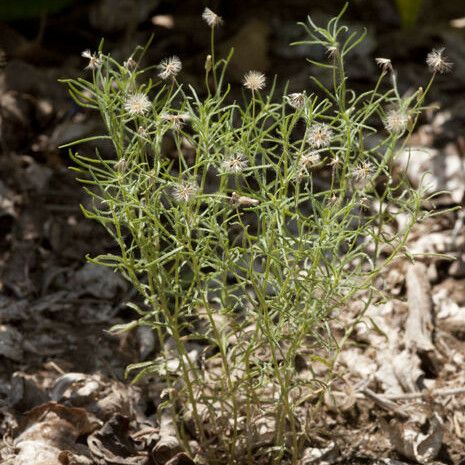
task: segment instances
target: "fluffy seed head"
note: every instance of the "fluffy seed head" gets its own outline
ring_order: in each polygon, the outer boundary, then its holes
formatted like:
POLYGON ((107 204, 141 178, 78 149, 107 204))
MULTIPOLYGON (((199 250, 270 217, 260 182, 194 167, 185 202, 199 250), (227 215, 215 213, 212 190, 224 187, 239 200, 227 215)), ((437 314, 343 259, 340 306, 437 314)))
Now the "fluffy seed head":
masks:
POLYGON ((197 184, 193 181, 184 181, 173 186, 171 194, 173 198, 176 202, 182 203, 186 203, 193 199, 197 195, 199 188, 197 184))
POLYGON ((126 100, 124 104, 124 108, 130 116, 137 115, 142 115, 146 113, 150 109, 151 105, 150 101, 145 94, 141 93, 137 93, 129 96, 126 100))
POLYGON ((206 22, 208 26, 212 27, 216 27, 222 24, 223 22, 222 18, 215 13, 210 9, 206 7, 203 12, 202 15, 202 19, 206 22))
POLYGON ((313 151, 309 151, 301 156, 299 163, 303 168, 309 168, 313 167, 317 165, 321 162, 321 158, 318 152, 313 151))
POLYGON ((264 74, 258 71, 252 71, 247 72, 244 76, 243 81, 244 88, 245 87, 253 92, 258 91, 256 90, 261 90, 265 87, 266 83, 266 78, 264 74))
POLYGON ((445 48, 439 49, 433 49, 427 56, 426 62, 431 72, 436 73, 445 74, 451 71, 452 67, 453 67, 453 63, 448 61, 443 55, 445 48))
POLYGON ((180 59, 176 56, 172 56, 161 61, 161 62, 158 66, 160 70, 158 75, 161 79, 166 80, 171 78, 175 78, 182 68, 182 64, 180 59))
POLYGON ((374 173, 374 169, 373 165, 366 161, 365 161, 351 171, 352 177, 358 187, 364 187, 368 182, 370 178, 374 173))
POLYGON ((386 72, 393 71, 393 69, 392 64, 390 59, 378 57, 379 58, 375 58, 375 61, 377 65, 381 68, 383 72, 386 72))
POLYGON ((393 109, 388 112, 385 119, 384 124, 386 129, 391 133, 400 134, 404 133, 407 128, 409 122, 409 118, 408 113, 404 111, 399 109, 393 109))
POLYGON ((173 129, 178 130, 179 130, 184 126, 185 122, 189 119, 189 115, 187 114, 167 114, 165 113, 161 115, 162 119, 172 124, 173 129))
POLYGON ((303 108, 305 104, 305 100, 306 98, 305 93, 291 93, 288 97, 289 104, 294 108, 299 109, 303 108))
POLYGON ((301 181, 305 177, 309 175, 309 170, 321 163, 321 158, 317 151, 310 151, 303 154, 298 161, 297 181, 301 181))
POLYGON ((221 169, 224 173, 235 174, 240 174, 248 165, 248 161, 244 154, 240 153, 237 153, 224 159, 221 164, 221 169))
POLYGON ((90 61, 89 62, 85 69, 89 69, 93 70, 97 69, 102 65, 102 61, 96 53, 91 54, 90 50, 86 50, 81 53, 82 58, 86 58, 90 61))
POLYGON ((317 149, 323 148, 329 146, 330 143, 333 136, 333 132, 330 126, 326 124, 319 124, 317 123, 310 127, 307 139, 309 143, 310 147, 317 149))

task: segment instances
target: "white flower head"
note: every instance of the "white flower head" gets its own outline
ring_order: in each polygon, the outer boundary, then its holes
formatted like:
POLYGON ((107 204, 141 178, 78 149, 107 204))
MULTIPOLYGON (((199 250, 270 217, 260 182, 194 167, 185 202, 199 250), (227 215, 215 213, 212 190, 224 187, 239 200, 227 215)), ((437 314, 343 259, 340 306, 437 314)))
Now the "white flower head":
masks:
POLYGON ((85 69, 89 69, 93 70, 98 69, 102 65, 102 61, 100 57, 95 53, 91 53, 91 51, 90 50, 86 50, 81 53, 82 58, 86 58, 90 61, 89 62, 85 69))
POLYGON ((160 70, 158 76, 164 80, 170 79, 171 78, 175 78, 182 68, 182 64, 180 59, 176 56, 172 56, 161 61, 161 62, 158 66, 160 70))
POLYGON ((174 200, 179 203, 186 203, 193 199, 198 194, 199 188, 195 181, 190 180, 188 181, 183 181, 174 185, 171 191, 171 194, 174 200))
POLYGON ((261 90, 265 87, 266 83, 266 78, 264 74, 258 71, 253 70, 246 73, 243 78, 243 83, 244 87, 245 87, 253 92, 258 91, 256 90, 261 90))
POLYGON ((248 165, 248 160, 244 154, 239 152, 224 159, 221 164, 221 171, 225 173, 234 174, 239 174, 244 171, 244 170, 248 165))
POLYGON ((322 123, 318 123, 311 126, 308 132, 307 139, 310 147, 317 149, 324 148, 329 146, 333 137, 333 132, 330 126, 326 124, 322 123))
POLYGON ((128 113, 128 114, 132 116, 137 115, 142 115, 148 112, 151 107, 151 103, 146 95, 142 93, 137 93, 129 96, 126 100, 124 104, 124 108, 128 113))
POLYGON ((383 72, 393 71, 391 60, 386 58, 378 57, 379 58, 375 58, 375 60, 376 64, 380 67, 383 72))
POLYGON ((223 22, 222 18, 207 7, 203 11, 202 15, 202 19, 207 23, 207 25, 213 28, 221 25, 223 22))
POLYGON ((391 133, 400 134, 404 133, 408 126, 409 121, 409 117, 407 112, 400 109, 391 109, 387 114, 384 123, 386 129, 391 133))
POLYGON ((445 74, 451 71, 452 67, 453 67, 453 63, 448 61, 443 55, 445 48, 439 49, 433 49, 427 56, 426 62, 431 72, 436 73, 445 74))
POLYGON ((305 93, 301 92, 302 93, 293 93, 289 94, 288 99, 289 105, 294 108, 297 109, 302 109, 305 105, 306 97, 305 93))

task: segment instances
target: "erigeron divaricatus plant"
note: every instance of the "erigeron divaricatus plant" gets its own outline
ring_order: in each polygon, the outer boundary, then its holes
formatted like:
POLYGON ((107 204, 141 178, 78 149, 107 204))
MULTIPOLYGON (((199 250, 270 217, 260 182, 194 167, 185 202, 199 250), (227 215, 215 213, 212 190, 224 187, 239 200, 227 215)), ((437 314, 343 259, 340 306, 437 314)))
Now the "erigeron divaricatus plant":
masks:
POLYGON ((215 59, 214 32, 223 20, 208 8, 202 16, 211 29, 211 49, 206 61, 205 92, 181 83, 179 76, 182 66, 179 57, 166 58, 155 68, 140 69, 141 49, 122 65, 106 54, 86 52, 92 79, 66 80, 71 94, 80 105, 100 111, 108 134, 99 137, 112 141, 116 159, 105 159, 98 155, 71 154, 94 205, 83 212, 101 223, 118 245, 121 253, 100 255, 91 261, 116 269, 136 288, 142 299, 140 305, 130 304, 139 317, 126 327, 149 326, 156 332, 160 349, 157 359, 133 366, 140 376, 150 374, 161 376, 168 388, 162 410, 176 421, 178 439, 189 453, 204 457, 208 463, 297 463, 309 437, 316 398, 328 381, 312 371, 314 361, 323 361, 330 369, 351 326, 339 341, 331 332, 331 322, 356 295, 365 309, 373 298, 373 281, 383 267, 407 251, 405 245, 410 228, 425 214, 421 209, 422 194, 391 175, 391 165, 401 142, 413 129, 435 74, 451 68, 439 49, 427 58, 434 75, 426 87, 406 97, 399 96, 391 60, 379 57, 380 75, 373 89, 358 93, 350 88, 344 65, 349 52, 363 39, 363 33, 351 32, 339 23, 342 13, 322 29, 309 20, 303 25, 309 37, 304 43, 326 48, 328 61, 310 63, 327 69, 332 78, 331 88, 312 77, 321 96, 298 93, 278 97, 263 74, 253 69, 243 77, 244 103, 233 101, 225 76, 228 59, 215 59), (404 229, 393 234, 391 209, 408 214, 409 222, 404 229))

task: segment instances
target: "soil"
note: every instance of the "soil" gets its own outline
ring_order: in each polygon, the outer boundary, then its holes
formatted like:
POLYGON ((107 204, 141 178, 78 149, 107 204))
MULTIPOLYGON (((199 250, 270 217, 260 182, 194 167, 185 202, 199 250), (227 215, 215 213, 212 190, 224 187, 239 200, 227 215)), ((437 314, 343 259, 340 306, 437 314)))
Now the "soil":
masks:
MULTIPOLYGON (((182 79, 200 89, 209 31, 201 21, 202 1, 87 0, 70 2, 62 11, 37 18, 21 18, 0 24, 0 135, 0 436, 0 459, 9 464, 190 464, 196 462, 178 449, 162 448, 158 413, 164 383, 157 377, 148 377, 133 386, 125 376, 126 365, 154 358, 157 348, 153 336, 142 328, 122 335, 109 333, 110 326, 131 321, 133 314, 126 304, 136 295, 124 280, 111 271, 86 262, 86 256, 117 250, 100 226, 84 218, 79 207, 88 200, 68 168, 72 163, 62 144, 100 132, 99 116, 76 106, 57 79, 85 75, 82 50, 95 50, 103 36, 105 50, 123 61, 135 47, 155 36, 144 61, 149 65, 176 53, 184 62, 182 79)), ((392 1, 352 1, 345 19, 351 26, 367 28, 367 39, 354 54, 348 71, 353 88, 365 88, 377 79, 376 57, 390 57, 396 69, 401 92, 410 92, 429 79, 424 57, 433 48, 447 47, 447 55, 454 63, 453 72, 439 79, 429 97, 430 106, 410 141, 416 160, 406 169, 412 183, 418 183, 422 173, 430 172, 436 191, 449 190, 432 205, 440 214, 414 229, 409 246, 418 253, 450 254, 454 262, 439 255, 412 263, 403 259, 390 266, 377 283, 386 294, 386 302, 372 307, 363 326, 358 327, 342 351, 335 369, 335 379, 315 422, 315 432, 300 465, 327 463, 376 464, 428 463, 465 464, 465 242, 463 206, 465 191, 465 24, 463 1, 426 2, 416 26, 408 30, 402 29, 392 1)), ((242 74, 252 68, 278 77, 278 87, 283 88, 289 79, 288 91, 312 91, 309 76, 314 70, 305 63, 305 55, 323 53, 302 47, 289 47, 287 43, 301 39, 301 30, 294 25, 311 13, 317 22, 328 20, 343 4, 337 1, 253 1, 243 5, 230 1, 211 3, 226 21, 217 36, 220 54, 234 46, 236 51, 229 77, 239 95, 242 74)), ((101 145, 104 155, 112 157, 110 146, 101 145)), ((347 322, 357 305, 347 313, 347 322)))

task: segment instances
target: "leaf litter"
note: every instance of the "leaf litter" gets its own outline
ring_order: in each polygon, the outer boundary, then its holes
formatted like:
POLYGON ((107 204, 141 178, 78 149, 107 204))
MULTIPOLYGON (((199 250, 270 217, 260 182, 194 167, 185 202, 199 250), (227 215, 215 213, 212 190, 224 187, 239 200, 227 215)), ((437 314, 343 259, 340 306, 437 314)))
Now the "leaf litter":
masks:
MULTIPOLYGON (((172 415, 163 405, 163 397, 170 394, 161 374, 151 373, 135 387, 123 379, 126 365, 160 355, 160 346, 148 327, 135 328, 127 334, 109 334, 109 327, 129 322, 132 310, 123 304, 133 296, 124 281, 111 271, 81 262, 84 254, 111 250, 112 245, 96 226, 82 219, 77 206, 82 198, 57 148, 61 143, 96 132, 100 123, 88 113, 73 114, 69 102, 53 75, 63 74, 63 67, 49 67, 48 73, 20 56, 6 65, 0 80, 0 105, 2 144, 0 183, 0 260, 1 266, 0 327, 0 429, 3 439, 0 449, 1 462, 9 465, 102 464, 139 464, 184 465, 203 464, 192 433, 191 453, 178 441, 172 415)), ((460 463, 465 457, 465 372, 465 252, 464 217, 460 211, 446 213, 414 229, 408 250, 420 257, 414 265, 407 259, 390 264, 379 284, 386 296, 385 301, 372 304, 342 350, 332 370, 335 376, 316 418, 300 465, 346 463, 401 465, 405 463, 460 463)), ((465 85, 462 77, 445 97, 447 109, 436 110, 416 131, 410 146, 399 156, 399 166, 416 186, 428 184, 428 192, 451 191, 426 208, 462 206, 465 193, 465 143, 462 134, 465 127, 465 110, 452 93, 465 85)), ((256 412, 256 429, 250 432, 251 440, 266 449, 274 432, 273 418, 266 412, 256 412)), ((273 68, 270 41, 279 40, 280 35, 261 26, 254 29, 260 43, 257 60, 273 68)), ((301 377, 311 379, 313 370, 321 375, 331 371, 327 365, 308 359, 303 347, 301 377)), ((444 40, 452 44, 458 66, 464 66, 465 44, 444 34, 444 40)), ((230 38, 247 51, 251 28, 244 27, 230 38)), ((102 21, 102 10, 113 2, 103 2, 101 8, 93 7, 91 20, 96 24, 102 21)), ((187 14, 180 36, 187 43, 192 23, 187 14)), ((205 361, 201 346, 191 348, 192 361, 205 361)), ((175 377, 178 362, 174 351, 168 368, 175 377)), ((319 393, 298 392, 300 398, 316 401, 319 393)), ((209 357, 206 366, 215 381, 215 359, 209 357)), ((348 308, 345 317, 348 321, 359 313, 356 305, 348 308)), ((367 56, 377 48, 376 38, 372 38, 367 56)), ((120 28, 126 19, 121 23, 117 16, 110 28, 120 28)), ((404 63, 404 73, 415 72, 414 66, 404 63)), ((72 70, 77 65, 69 59, 64 66, 72 70)), ((262 394, 274 400, 272 388, 262 394)), ((185 413, 185 427, 189 428, 189 411, 185 413)), ((298 74, 293 86, 305 81, 298 74)), ((266 352, 256 356, 266 361, 266 352)))

